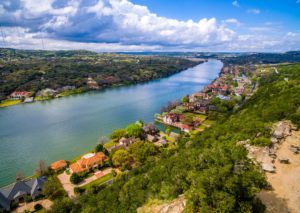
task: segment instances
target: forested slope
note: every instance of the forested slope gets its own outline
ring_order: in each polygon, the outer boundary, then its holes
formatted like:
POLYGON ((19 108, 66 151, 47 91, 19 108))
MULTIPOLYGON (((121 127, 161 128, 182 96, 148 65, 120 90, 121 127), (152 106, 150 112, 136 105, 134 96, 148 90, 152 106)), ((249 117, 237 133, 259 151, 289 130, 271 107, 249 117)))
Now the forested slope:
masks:
POLYGON ((0 49, 0 100, 3 99, 12 92, 16 90, 26 90, 34 93, 45 88, 57 89, 66 86, 74 86, 77 88, 88 89, 87 82, 87 77, 92 77, 100 88, 123 85, 146 81, 163 77, 180 71, 200 63, 181 58, 153 56, 137 56, 117 54, 102 54, 86 51, 42 51, 28 50, 0 49))
POLYGON ((255 144, 268 144, 272 123, 279 120, 290 119, 299 126, 300 116, 300 65, 279 66, 279 74, 274 73, 264 74, 260 77, 258 91, 238 109, 226 113, 219 117, 219 121, 215 125, 201 133, 190 137, 184 136, 176 149, 164 149, 157 157, 149 157, 147 162, 142 166, 120 176, 112 185, 105 187, 97 187, 80 197, 75 205, 66 200, 61 200, 55 203, 53 211, 60 209, 77 212, 135 212, 137 208, 143 205, 151 199, 170 200, 184 194, 187 200, 187 210, 194 212, 258 212, 263 209, 255 197, 256 193, 260 191, 266 184, 264 174, 246 157, 247 153, 243 147, 236 144, 240 140, 250 139, 255 144))

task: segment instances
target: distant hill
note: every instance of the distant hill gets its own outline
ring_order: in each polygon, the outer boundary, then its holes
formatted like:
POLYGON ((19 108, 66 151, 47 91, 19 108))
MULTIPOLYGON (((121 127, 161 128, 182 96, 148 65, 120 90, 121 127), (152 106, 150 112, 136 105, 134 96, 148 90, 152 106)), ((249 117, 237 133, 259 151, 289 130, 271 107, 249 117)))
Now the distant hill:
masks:
POLYGON ((293 63, 300 62, 300 51, 289 51, 291 52, 281 53, 252 53, 245 55, 236 56, 232 57, 226 57, 222 58, 223 61, 229 64, 265 64, 286 63, 293 63))
POLYGON ((98 53, 90 51, 82 50, 61 50, 57 51, 41 50, 26 50, 7 48, 0 48, 0 58, 7 57, 19 58, 28 57, 62 57, 81 56, 90 56, 97 55, 98 53))
POLYGON ((0 51, 0 101, 6 99, 7 96, 14 91, 29 91, 35 94, 39 91, 48 88, 56 90, 66 86, 71 86, 82 91, 98 88, 99 89, 115 86, 126 85, 156 79, 167 76, 200 63, 182 58, 161 56, 143 56, 119 54, 102 54, 83 50, 65 51, 22 50, 10 49, 2 49, 0 51), (90 76, 90 82, 87 81, 90 76))

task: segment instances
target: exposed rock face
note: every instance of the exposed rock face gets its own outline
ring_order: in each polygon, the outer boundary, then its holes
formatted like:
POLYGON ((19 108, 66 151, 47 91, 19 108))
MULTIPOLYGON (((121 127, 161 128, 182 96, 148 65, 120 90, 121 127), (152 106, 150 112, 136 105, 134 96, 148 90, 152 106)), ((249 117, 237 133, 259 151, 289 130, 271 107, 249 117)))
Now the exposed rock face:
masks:
POLYGON ((281 121, 273 125, 273 131, 271 139, 273 143, 277 143, 278 141, 279 140, 291 135, 291 131, 295 128, 291 122, 289 121, 281 121))
POLYGON ((185 196, 179 196, 178 198, 170 202, 168 202, 160 204, 152 204, 148 206, 147 205, 139 208, 137 210, 138 213, 183 213, 186 205, 186 201, 184 197, 185 196))

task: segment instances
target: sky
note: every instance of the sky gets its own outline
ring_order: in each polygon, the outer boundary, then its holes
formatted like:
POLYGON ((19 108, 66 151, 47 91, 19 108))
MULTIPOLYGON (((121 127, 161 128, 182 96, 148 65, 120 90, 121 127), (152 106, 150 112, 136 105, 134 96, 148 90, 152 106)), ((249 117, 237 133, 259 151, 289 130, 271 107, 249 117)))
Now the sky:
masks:
POLYGON ((187 51, 232 52, 281 52, 293 50, 300 50, 300 0, 0 0, 0 47, 6 47, 24 49, 44 49, 55 50, 82 49, 100 52, 143 51, 187 51))

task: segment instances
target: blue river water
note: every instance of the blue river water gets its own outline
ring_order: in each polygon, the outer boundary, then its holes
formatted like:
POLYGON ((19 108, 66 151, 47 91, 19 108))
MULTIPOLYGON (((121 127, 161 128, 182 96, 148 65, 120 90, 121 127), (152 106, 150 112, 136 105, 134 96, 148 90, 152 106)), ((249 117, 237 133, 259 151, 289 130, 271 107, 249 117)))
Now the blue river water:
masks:
POLYGON ((90 150, 96 145, 100 136, 108 136, 114 129, 124 127, 130 123, 140 120, 147 122, 153 121, 154 117, 167 102, 180 99, 185 95, 199 91, 217 77, 223 65, 219 60, 209 60, 208 62, 198 65, 166 78, 136 85, 107 89, 103 91, 87 93, 48 101, 25 104, 0 109, 0 187, 10 183, 14 182, 16 173, 21 171, 26 175, 31 175, 34 171, 39 160, 44 160, 47 164, 60 159, 64 159, 69 160, 90 150))

